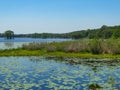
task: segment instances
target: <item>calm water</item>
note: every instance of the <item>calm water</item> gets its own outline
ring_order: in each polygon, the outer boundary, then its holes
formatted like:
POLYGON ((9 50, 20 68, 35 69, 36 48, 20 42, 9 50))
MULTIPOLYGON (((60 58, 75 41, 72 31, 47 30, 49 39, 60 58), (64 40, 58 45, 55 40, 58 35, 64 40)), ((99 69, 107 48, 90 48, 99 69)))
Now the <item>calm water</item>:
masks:
MULTIPOLYGON (((91 61, 89 62, 85 62, 85 60, 81 60, 78 65, 69 62, 69 59, 64 59, 55 58, 35 57, 0 57, 0 89, 3 90, 47 90, 89 90, 89 86, 92 84, 97 84, 102 87, 102 90, 120 90, 120 61, 115 62, 111 62, 113 63, 107 61, 105 62, 95 62, 91 61)), ((80 59, 75 59, 78 60, 80 59)))
POLYGON ((70 39, 57 39, 59 38, 53 39, 46 39, 36 38, 38 39, 32 38, 16 38, 9 40, 2 38, 0 38, 0 49, 8 49, 20 47, 24 44, 26 43, 35 42, 54 42, 52 41, 58 42, 72 40, 70 39))
POLYGON ((8 39, 0 38, 0 42, 50 42, 57 41, 61 41, 72 40, 70 39, 65 39, 53 38, 54 39, 49 38, 45 39, 37 38, 20 38, 8 39))

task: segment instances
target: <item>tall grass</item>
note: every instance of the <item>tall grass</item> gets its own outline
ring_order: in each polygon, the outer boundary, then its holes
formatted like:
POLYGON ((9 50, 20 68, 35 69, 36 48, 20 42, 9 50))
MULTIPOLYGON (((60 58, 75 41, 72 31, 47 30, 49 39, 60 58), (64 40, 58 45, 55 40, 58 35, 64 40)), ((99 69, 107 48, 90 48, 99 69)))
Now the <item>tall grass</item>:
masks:
POLYGON ((91 42, 89 48, 90 46, 90 52, 92 52, 94 54, 98 54, 102 53, 102 44, 101 40, 95 40, 97 39, 94 40, 91 42))
POLYGON ((94 39, 90 39, 86 40, 85 39, 81 40, 69 41, 59 42, 43 43, 37 43, 33 42, 35 43, 24 44, 22 47, 22 49, 29 50, 46 50, 48 52, 53 52, 58 51, 67 52, 82 53, 86 52, 96 54, 120 54, 120 39, 96 39, 92 40, 94 39))
POLYGON ((47 43, 39 43, 34 42, 27 44, 23 44, 22 47, 22 49, 29 50, 40 50, 46 47, 47 43))

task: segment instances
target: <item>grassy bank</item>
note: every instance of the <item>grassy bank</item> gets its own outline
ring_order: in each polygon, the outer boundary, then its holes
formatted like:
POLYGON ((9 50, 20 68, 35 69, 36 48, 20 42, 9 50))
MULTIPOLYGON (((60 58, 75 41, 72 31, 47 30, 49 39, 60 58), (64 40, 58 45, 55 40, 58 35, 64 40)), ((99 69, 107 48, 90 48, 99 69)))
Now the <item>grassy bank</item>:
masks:
POLYGON ((35 43, 24 44, 21 48, 8 50, 0 50, 0 56, 49 56, 66 57, 70 57, 87 58, 110 58, 114 59, 116 58, 120 58, 120 39, 93 39, 95 40, 91 39, 86 39, 82 40, 69 41, 59 42, 43 43, 37 43, 33 42, 35 43))
POLYGON ((44 50, 25 50, 19 49, 15 49, 13 50, 1 50, 0 52, 0 56, 48 56, 53 57, 51 56, 56 57, 69 57, 84 58, 94 58, 98 59, 103 58, 116 59, 120 59, 120 55, 118 53, 117 55, 113 54, 98 54, 84 53, 77 53, 63 52, 58 51, 54 52, 48 52, 44 50))

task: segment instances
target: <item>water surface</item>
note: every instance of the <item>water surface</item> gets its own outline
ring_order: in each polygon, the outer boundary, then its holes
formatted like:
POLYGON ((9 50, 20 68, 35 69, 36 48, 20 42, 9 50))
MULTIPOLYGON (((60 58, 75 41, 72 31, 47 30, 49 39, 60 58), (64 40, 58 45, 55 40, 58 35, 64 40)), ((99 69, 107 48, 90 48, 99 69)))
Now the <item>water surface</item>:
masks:
POLYGON ((68 60, 71 60, 69 59, 54 58, 38 57, 0 57, 0 89, 3 90, 27 90, 71 90, 89 90, 89 86, 92 84, 98 84, 102 89, 103 90, 120 90, 120 61, 114 62, 112 63, 108 61, 102 62, 92 61, 88 61, 90 62, 80 59, 75 59, 78 60, 82 60, 78 63, 80 64, 75 64, 68 60))
POLYGON ((20 38, 8 39, 0 38, 0 49, 10 49, 20 47, 24 44, 26 44, 32 42, 58 42, 72 40, 70 39, 64 39, 54 38, 50 39, 50 38, 45 39, 37 38, 20 38))

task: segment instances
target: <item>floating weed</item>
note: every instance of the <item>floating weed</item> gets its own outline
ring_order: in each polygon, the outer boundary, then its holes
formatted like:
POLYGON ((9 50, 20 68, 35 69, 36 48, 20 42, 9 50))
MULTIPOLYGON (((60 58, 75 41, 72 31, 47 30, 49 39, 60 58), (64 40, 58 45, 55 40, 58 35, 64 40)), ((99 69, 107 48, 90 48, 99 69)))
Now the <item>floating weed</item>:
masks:
POLYGON ((115 83, 115 79, 111 76, 109 76, 108 84, 112 84, 110 85, 114 86, 116 82, 115 83))
POLYGON ((58 84, 57 84, 51 81, 52 80, 47 80, 48 84, 49 85, 45 87, 51 88, 58 87, 60 85, 58 84))
POLYGON ((76 81, 71 79, 72 80, 68 79, 70 80, 67 79, 65 80, 64 80, 62 84, 65 85, 74 86, 78 83, 76 81))
POLYGON ((59 90, 72 90, 74 88, 71 86, 60 85, 58 89, 59 90))
MULTIPOLYGON (((113 61, 114 64, 103 63, 99 62, 98 64, 93 62, 84 62, 84 60, 82 60, 82 63, 77 65, 69 64, 65 62, 64 63, 59 62, 59 59, 54 59, 58 61, 57 62, 53 59, 51 60, 39 57, 32 57, 32 61, 29 57, 0 57, 0 89, 2 90, 2 88, 8 90, 6 89, 22 90, 31 90, 29 89, 36 90, 46 89, 63 90, 89 90, 87 89, 91 86, 89 85, 97 87, 96 83, 97 84, 103 89, 101 90, 114 90, 118 88, 118 87, 116 86, 120 84, 119 79, 120 81, 120 62, 114 63, 113 61), (93 70, 93 67, 96 67, 96 70, 93 70)), ((78 62, 80 60, 74 59, 78 62)), ((61 61, 63 62, 65 60, 61 61)))
POLYGON ((95 83, 94 83, 90 85, 89 84, 89 88, 92 90, 101 90, 101 86, 95 83))

